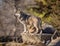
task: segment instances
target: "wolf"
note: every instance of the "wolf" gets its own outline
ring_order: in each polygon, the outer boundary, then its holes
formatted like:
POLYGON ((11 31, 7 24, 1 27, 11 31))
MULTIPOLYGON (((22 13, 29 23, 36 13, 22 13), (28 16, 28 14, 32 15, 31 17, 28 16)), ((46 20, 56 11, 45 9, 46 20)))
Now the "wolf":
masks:
POLYGON ((41 26, 42 23, 41 18, 37 17, 36 16, 27 14, 22 11, 18 10, 17 10, 14 16, 16 17, 17 21, 21 23, 21 25, 22 23, 24 27, 24 31, 22 32, 27 32, 35 34, 39 33, 41 30, 42 29, 41 26), (28 30, 30 29, 34 29, 35 30, 28 30), (34 28, 32 28, 32 27, 33 27, 34 28))

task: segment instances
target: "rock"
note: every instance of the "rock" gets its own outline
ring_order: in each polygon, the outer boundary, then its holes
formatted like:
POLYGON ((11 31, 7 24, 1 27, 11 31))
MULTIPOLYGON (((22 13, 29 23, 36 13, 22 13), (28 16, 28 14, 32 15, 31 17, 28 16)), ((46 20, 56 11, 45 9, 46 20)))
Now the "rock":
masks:
POLYGON ((15 4, 14 0, 0 0, 1 4, 0 2, 0 36, 20 36, 20 33, 23 32, 23 25, 21 23, 17 24, 15 16, 14 17, 15 11, 15 4), (2 34, 1 35, 1 33, 2 33, 2 34))
POLYGON ((21 33, 22 38, 23 42, 23 43, 32 44, 37 44, 41 42, 39 36, 35 35, 32 35, 26 32, 27 33, 21 33))
POLYGON ((52 34, 55 32, 55 29, 52 25, 45 23, 43 24, 42 25, 43 33, 52 34))
POLYGON ((56 39, 57 37, 57 31, 52 25, 45 23, 43 24, 42 25, 42 39, 46 45, 50 43, 52 39, 56 39))
POLYGON ((60 37, 57 37, 57 38, 51 41, 48 45, 49 46, 60 46, 60 37))
POLYGON ((21 43, 11 42, 7 43, 6 42, 5 46, 46 46, 46 45, 42 43, 35 45, 37 44, 33 45, 25 44, 21 43))

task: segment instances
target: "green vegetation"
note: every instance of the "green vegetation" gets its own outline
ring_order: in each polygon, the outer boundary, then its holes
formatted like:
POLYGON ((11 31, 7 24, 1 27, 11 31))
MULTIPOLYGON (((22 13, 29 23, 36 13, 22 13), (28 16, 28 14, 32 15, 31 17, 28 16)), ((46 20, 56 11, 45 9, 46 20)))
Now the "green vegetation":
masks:
POLYGON ((58 0, 36 0, 37 4, 38 7, 31 7, 29 10, 30 13, 34 14, 34 15, 39 17, 42 18, 42 21, 53 25, 57 30, 60 30, 60 23, 59 25, 60 21, 60 12, 59 14, 60 10, 60 1, 58 0))

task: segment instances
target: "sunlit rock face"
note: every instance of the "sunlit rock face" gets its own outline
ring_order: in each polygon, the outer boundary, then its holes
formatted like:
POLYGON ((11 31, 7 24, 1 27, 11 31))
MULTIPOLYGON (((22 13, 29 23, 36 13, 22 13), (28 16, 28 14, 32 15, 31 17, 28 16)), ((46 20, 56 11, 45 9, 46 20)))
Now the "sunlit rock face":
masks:
MULTIPOLYGON (((9 35, 14 36, 15 32, 20 31, 18 32, 23 31, 22 27, 24 26, 21 26, 20 22, 18 27, 18 23, 17 25, 16 22, 17 24, 16 19, 14 15, 15 11, 14 12, 15 7, 14 4, 15 6, 14 1, 15 0, 0 0, 0 36, 11 36, 9 35), (20 29, 19 30, 19 28, 20 28, 20 29)), ((17 32, 16 36, 18 34, 17 32)))
POLYGON ((22 38, 23 42, 23 43, 32 44, 39 44, 41 42, 40 35, 32 35, 26 32, 27 33, 21 33, 22 38), (27 34, 28 34, 28 35, 27 36, 27 34))

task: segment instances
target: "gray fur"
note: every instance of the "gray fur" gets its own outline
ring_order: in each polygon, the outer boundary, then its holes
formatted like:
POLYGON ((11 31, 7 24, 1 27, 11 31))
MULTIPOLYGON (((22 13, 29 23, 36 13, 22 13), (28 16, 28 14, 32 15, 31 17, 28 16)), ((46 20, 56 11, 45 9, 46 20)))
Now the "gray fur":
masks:
POLYGON ((34 33, 38 33, 38 30, 41 31, 41 19, 35 16, 32 16, 32 15, 27 15, 27 14, 25 14, 24 12, 21 11, 18 11, 16 12, 15 16, 17 18, 18 21, 24 25, 24 32, 27 32, 27 29, 28 28, 27 25, 33 25, 36 28, 36 31, 34 33), (27 24, 28 22, 29 24, 27 24), (39 29, 40 29, 40 30, 39 29))

